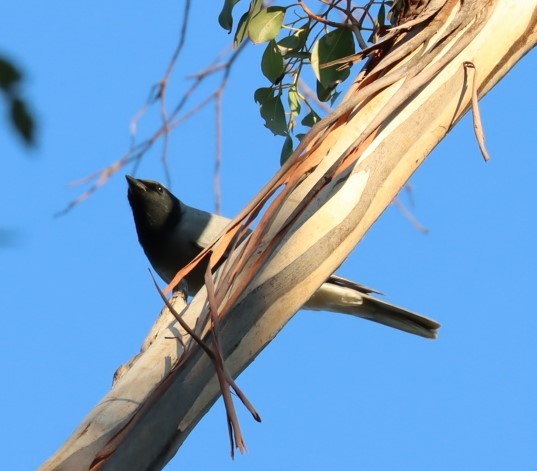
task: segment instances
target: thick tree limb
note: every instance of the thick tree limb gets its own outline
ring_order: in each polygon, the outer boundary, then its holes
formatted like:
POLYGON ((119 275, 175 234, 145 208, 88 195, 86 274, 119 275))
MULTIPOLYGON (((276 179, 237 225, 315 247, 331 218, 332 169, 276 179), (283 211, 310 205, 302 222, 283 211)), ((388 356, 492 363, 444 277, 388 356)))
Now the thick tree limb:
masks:
MULTIPOLYGON (((234 227, 238 232, 272 195, 276 195, 252 236, 235 250, 219 272, 215 285, 215 298, 219 308, 219 339, 229 373, 237 376, 277 334, 294 314, 333 271, 340 265, 430 152, 471 106, 472 84, 468 83, 463 64, 470 61, 476 67, 476 89, 480 98, 490 90, 536 42, 537 1, 497 0, 463 1, 433 2, 438 11, 412 27, 411 34, 395 37, 393 45, 353 89, 342 106, 325 121, 316 125, 299 150, 237 219, 234 227)), ((84 469, 129 470, 161 469, 173 456, 193 428, 220 395, 216 373, 206 354, 190 339, 184 337, 185 353, 179 343, 163 337, 179 334, 173 323, 169 333, 161 333, 55 456, 43 466, 43 470, 80 470, 84 469), (141 385, 140 377, 149 369, 158 373, 140 397, 132 395, 141 385)), ((206 294, 203 289, 183 312, 184 319, 209 342, 206 294)), ((215 262, 234 238, 231 229, 211 248, 215 262)))

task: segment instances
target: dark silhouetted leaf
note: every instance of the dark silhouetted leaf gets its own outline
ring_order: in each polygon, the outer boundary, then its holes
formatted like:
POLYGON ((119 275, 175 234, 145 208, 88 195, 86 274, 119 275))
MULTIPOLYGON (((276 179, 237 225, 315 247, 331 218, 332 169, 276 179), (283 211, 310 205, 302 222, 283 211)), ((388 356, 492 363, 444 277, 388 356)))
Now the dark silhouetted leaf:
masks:
POLYGON ((233 18, 232 14, 234 6, 238 3, 239 0, 225 0, 224 5, 219 15, 218 20, 221 27, 229 32, 231 32, 233 25, 233 18))
POLYGON ((384 25, 385 23, 386 16, 385 5, 383 4, 381 4, 379 9, 378 18, 378 22, 380 25, 384 25))
POLYGON ((274 84, 279 83, 283 77, 284 71, 284 63, 283 58, 276 45, 275 41, 270 41, 265 50, 262 57, 261 67, 263 75, 274 84))
POLYGON ((269 87, 264 87, 257 89, 254 93, 254 98, 255 102, 261 104, 272 97, 273 97, 274 93, 274 89, 269 87))
POLYGON ((280 165, 283 165, 288 159, 291 155, 293 151, 293 144, 292 139, 290 135, 287 135, 287 136, 282 147, 282 149, 280 159, 280 165))
POLYGON ((316 88, 316 93, 319 100, 323 102, 326 102, 330 100, 332 96, 332 94, 334 90, 337 85, 337 83, 333 84, 332 85, 328 87, 324 87, 321 83, 322 82, 317 81, 316 88))
POLYGON ((312 127, 315 124, 321 119, 320 116, 314 111, 312 110, 302 119, 301 124, 308 127, 312 127))
POLYGON ((32 145, 34 142, 34 124, 33 119, 28 111, 25 103, 21 99, 17 98, 11 102, 11 119, 13 124, 20 135, 27 144, 32 145))
POLYGON ((8 91, 13 85, 21 80, 22 76, 21 72, 15 67, 12 63, 5 59, 0 57, 0 86, 3 90, 8 91))
POLYGON ((255 93, 255 99, 260 105, 260 113, 265 122, 265 126, 275 134, 284 136, 288 134, 284 108, 281 99, 281 95, 273 96, 273 90, 269 89, 258 89, 255 93), (268 93, 264 90, 271 90, 271 93, 268 93))

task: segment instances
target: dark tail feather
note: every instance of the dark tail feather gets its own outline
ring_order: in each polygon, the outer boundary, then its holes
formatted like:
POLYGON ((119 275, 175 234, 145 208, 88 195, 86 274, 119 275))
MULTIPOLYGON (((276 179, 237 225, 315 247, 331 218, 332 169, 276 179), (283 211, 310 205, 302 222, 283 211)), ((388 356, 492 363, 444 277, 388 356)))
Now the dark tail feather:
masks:
POLYGON ((353 315, 420 336, 433 339, 437 337, 437 332, 441 325, 431 319, 376 298, 369 294, 372 290, 340 277, 332 277, 319 288, 305 305, 305 309, 330 311, 353 315))

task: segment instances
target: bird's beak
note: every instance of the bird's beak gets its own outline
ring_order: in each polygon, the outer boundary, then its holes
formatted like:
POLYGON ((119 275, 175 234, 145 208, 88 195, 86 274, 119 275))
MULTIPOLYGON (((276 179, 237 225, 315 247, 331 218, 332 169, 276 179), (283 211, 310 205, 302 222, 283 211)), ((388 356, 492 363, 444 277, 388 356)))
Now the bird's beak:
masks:
POLYGON ((142 181, 128 175, 124 175, 127 181, 129 186, 129 190, 134 191, 147 191, 147 187, 146 186, 142 181))

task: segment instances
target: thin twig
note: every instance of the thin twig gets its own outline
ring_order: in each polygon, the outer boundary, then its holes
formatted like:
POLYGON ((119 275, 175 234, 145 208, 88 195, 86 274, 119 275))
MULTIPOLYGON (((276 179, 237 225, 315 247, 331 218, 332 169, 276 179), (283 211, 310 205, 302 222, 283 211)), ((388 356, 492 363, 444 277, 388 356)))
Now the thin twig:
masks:
POLYGON ((321 16, 314 13, 302 0, 298 0, 298 3, 307 15, 312 19, 320 23, 337 28, 344 28, 349 29, 350 25, 346 23, 341 23, 335 22, 330 20, 325 17, 326 13, 321 16))
MULTIPOLYGON (((217 99, 223 92, 227 85, 231 70, 235 62, 247 45, 244 41, 236 50, 232 51, 224 63, 217 63, 224 59, 225 54, 220 54, 213 64, 193 77, 193 83, 184 93, 172 112, 166 114, 166 120, 150 137, 135 145, 135 137, 132 133, 136 131, 139 121, 152 104, 159 99, 158 86, 154 87, 146 103, 131 122, 131 147, 128 152, 112 164, 101 170, 70 184, 70 187, 89 183, 95 181, 86 191, 69 203, 67 207, 55 214, 55 216, 64 215, 91 196, 97 190, 107 182, 110 177, 131 163, 135 165, 132 173, 135 173, 137 166, 145 155, 153 148, 154 144, 167 135, 172 130, 178 127, 204 108, 212 101, 217 99), (195 92, 206 79, 222 71, 222 77, 216 90, 180 117, 179 115, 191 99, 195 92)), ((172 59, 176 61, 182 46, 178 46, 172 59)), ((164 150, 168 149, 165 143, 164 150)))
POLYGON ((398 196, 393 200, 393 204, 395 204, 408 221, 410 221, 416 230, 425 234, 429 233, 429 229, 420 223, 419 221, 412 213, 402 202, 398 196))
POLYGON ((215 202, 215 210, 216 214, 221 214, 222 201, 221 182, 222 147, 222 136, 223 132, 222 111, 223 89, 220 89, 215 98, 215 108, 216 130, 216 152, 214 166, 213 187, 215 202))

